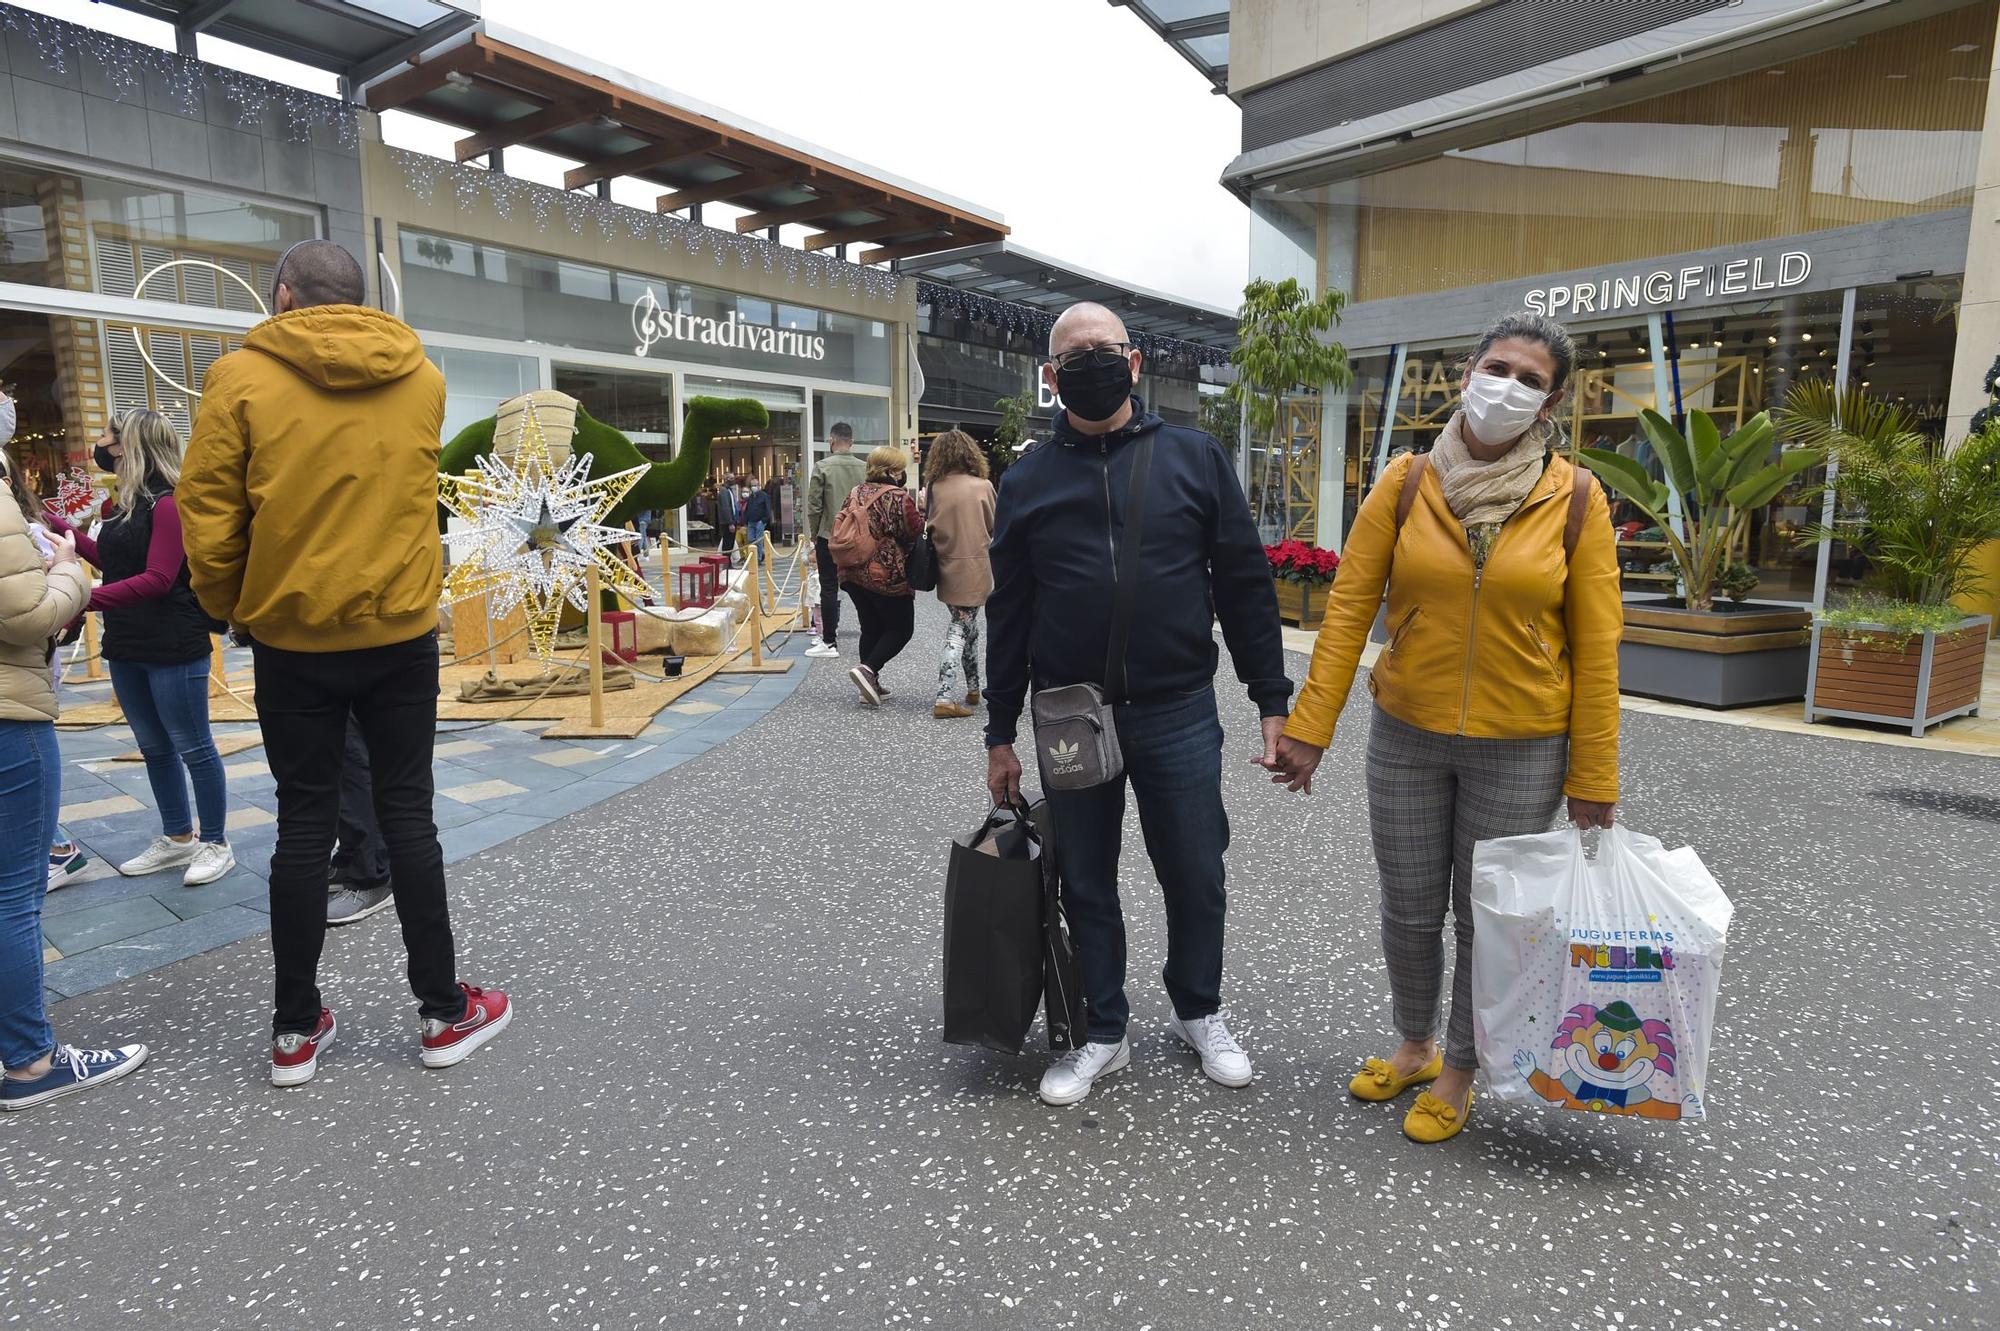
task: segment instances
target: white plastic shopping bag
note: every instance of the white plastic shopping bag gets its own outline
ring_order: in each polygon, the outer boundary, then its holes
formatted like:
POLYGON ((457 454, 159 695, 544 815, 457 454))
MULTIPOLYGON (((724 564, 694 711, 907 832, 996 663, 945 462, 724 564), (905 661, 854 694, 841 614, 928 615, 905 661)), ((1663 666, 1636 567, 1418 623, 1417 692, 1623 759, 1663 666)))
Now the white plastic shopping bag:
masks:
POLYGON ((1475 846, 1471 892, 1474 916, 1473 983, 1475 1042, 1493 1093, 1505 1100, 1665 1120, 1699 1120, 1705 1117, 1706 1071, 1731 903, 1691 847, 1668 852, 1659 841, 1620 826, 1604 831, 1592 860, 1577 829, 1485 841, 1475 846))

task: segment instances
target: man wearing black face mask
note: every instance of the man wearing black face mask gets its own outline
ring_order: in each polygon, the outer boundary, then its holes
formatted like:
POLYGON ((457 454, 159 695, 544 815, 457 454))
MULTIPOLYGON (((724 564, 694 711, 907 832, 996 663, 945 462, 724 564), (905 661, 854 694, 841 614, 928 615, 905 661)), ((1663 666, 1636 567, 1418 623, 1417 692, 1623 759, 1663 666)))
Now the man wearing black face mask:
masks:
POLYGON ((1105 690, 1123 757, 1124 774, 1095 786, 1047 791, 1060 848, 1065 908, 1082 969, 1089 1042, 1058 1060, 1043 1078, 1039 1093, 1053 1106, 1082 1100, 1096 1079, 1128 1065, 1125 930, 1116 890, 1127 782, 1137 800, 1148 853, 1165 894, 1169 950, 1163 977, 1175 1014, 1169 1029, 1200 1057, 1203 1072, 1219 1084, 1242 1087, 1252 1079, 1251 1063, 1229 1029, 1220 1003, 1228 820, 1221 799, 1221 731, 1213 682, 1219 658, 1212 627, 1218 617, 1239 676, 1263 718, 1258 764, 1272 766, 1290 698, 1275 593, 1263 547, 1229 459, 1217 441, 1199 431, 1166 425, 1132 394, 1142 359, 1115 313, 1089 302, 1066 309, 1052 330, 1045 379, 1061 400, 1052 438, 1010 466, 1000 489, 991 554, 995 586, 988 603, 988 789, 996 804, 1020 801, 1022 768, 1013 746, 1028 693, 1087 683, 1105 690), (1126 632, 1120 670, 1111 669, 1114 619, 1126 632), (1117 610, 1121 566, 1131 570, 1129 612, 1117 610), (1119 561, 1132 528, 1140 529, 1130 566, 1119 561))

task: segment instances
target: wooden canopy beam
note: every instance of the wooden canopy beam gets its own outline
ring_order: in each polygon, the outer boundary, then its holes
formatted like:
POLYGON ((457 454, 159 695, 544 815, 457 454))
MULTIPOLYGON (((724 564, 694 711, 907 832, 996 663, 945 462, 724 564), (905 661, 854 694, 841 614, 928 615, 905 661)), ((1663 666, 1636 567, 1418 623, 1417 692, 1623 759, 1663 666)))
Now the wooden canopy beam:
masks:
POLYGON ((867 199, 850 194, 830 194, 798 204, 748 214, 736 221, 736 228, 740 235, 769 227, 809 222, 834 213, 862 206, 870 206, 867 199))
POLYGON ((377 111, 398 109, 444 86, 450 74, 482 65, 487 55, 469 42, 443 52, 366 89, 364 101, 369 109, 377 111))
POLYGON ((822 231, 805 239, 804 248, 809 251, 817 251, 855 242, 879 239, 930 227, 936 225, 897 213, 891 213, 879 220, 838 229, 822 231))
POLYGON ((603 180, 638 174, 723 145, 727 140, 720 133, 700 132, 695 134, 663 139, 614 157, 582 165, 564 172, 564 189, 573 190, 603 180))
POLYGON ((742 173, 723 179, 692 186, 659 196, 656 202, 656 212, 671 213, 693 205, 739 197, 774 185, 791 183, 807 173, 802 169, 788 164, 781 170, 742 173))
POLYGON ((857 261, 864 266, 906 257, 936 252, 950 247, 954 244, 952 231, 945 230, 928 238, 908 241, 901 244, 862 251, 857 261))
POLYGON ((494 150, 527 143, 593 118, 601 112, 598 106, 568 103, 553 105, 459 140, 454 145, 455 161, 465 162, 484 155, 494 150))

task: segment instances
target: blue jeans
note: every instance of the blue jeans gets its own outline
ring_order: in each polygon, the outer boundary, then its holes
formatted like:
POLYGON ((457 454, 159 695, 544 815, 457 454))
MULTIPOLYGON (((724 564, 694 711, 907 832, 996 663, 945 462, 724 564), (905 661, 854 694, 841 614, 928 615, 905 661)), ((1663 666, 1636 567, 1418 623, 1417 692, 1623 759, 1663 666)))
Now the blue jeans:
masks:
POLYGON ((1177 1017, 1190 1021, 1219 1011, 1226 902, 1224 856, 1231 834, 1221 795, 1222 732, 1213 689, 1165 702, 1127 705, 1116 710, 1116 721, 1127 776, 1088 790, 1047 793, 1054 819, 1065 910, 1082 972, 1090 1041, 1110 1043, 1123 1039, 1130 1014, 1125 991, 1126 939, 1117 886, 1127 782, 1136 797, 1147 851, 1164 894, 1169 939, 1163 980, 1177 1017))
POLYGON ((48 877, 47 853, 56 823, 53 791, 59 791, 59 753, 53 724, 45 721, 0 720, 0 1067, 23 1068, 50 1051, 56 1042, 45 1011, 43 988, 43 948, 40 924, 48 877))
POLYGON ((761 521, 752 521, 748 526, 748 542, 754 546, 760 542, 768 524, 761 521))
POLYGON ((108 662, 114 692, 139 745, 166 835, 180 837, 192 830, 183 763, 192 781, 202 840, 219 844, 225 840, 226 777, 213 739, 208 715, 209 659, 203 658, 188 663, 163 665, 116 661, 108 662))

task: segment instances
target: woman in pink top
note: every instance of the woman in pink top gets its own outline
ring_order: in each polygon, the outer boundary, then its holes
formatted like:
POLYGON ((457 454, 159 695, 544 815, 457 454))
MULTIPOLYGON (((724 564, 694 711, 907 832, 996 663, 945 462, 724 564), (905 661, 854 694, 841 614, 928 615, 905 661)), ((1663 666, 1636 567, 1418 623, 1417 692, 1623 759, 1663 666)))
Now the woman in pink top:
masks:
POLYGON ((222 629, 201 610, 191 589, 174 494, 185 444, 159 412, 131 411, 105 429, 94 454, 99 468, 117 473, 118 495, 95 540, 51 516, 50 525, 75 534, 79 553, 102 571, 103 581, 91 594, 88 609, 103 613, 102 655, 108 664, 116 696, 141 750, 164 827, 147 850, 119 865, 119 872, 134 877, 178 866, 188 887, 217 881, 235 866, 233 853, 225 840, 226 780, 210 728, 208 705, 211 633, 222 629), (198 837, 187 799, 190 779, 200 823, 198 837))

